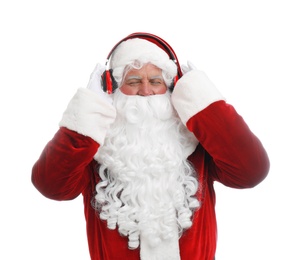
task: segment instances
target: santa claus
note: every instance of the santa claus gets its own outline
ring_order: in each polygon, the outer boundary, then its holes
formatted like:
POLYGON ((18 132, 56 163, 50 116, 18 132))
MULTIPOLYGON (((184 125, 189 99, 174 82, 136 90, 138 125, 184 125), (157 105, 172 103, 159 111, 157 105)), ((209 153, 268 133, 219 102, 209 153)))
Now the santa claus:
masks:
POLYGON ((113 49, 105 67, 97 65, 91 76, 88 87, 79 89, 68 105, 60 123, 60 128, 54 137, 47 145, 33 168, 32 180, 37 189, 47 197, 57 200, 70 200, 83 193, 89 246, 91 259, 123 259, 162 260, 191 259, 210 260, 214 259, 216 247, 216 229, 214 181, 218 181, 229 187, 240 188, 247 188, 255 186, 265 178, 269 169, 269 160, 261 143, 231 105, 227 104, 221 94, 204 73, 196 69, 190 64, 181 68, 175 54, 168 44, 157 36, 142 33, 131 35, 118 43, 113 49))

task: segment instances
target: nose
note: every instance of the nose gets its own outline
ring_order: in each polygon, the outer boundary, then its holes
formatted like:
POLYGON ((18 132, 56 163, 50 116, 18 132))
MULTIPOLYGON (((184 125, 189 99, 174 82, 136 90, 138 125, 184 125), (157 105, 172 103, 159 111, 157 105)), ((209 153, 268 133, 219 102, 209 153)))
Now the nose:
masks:
POLYGON ((153 91, 149 81, 146 81, 142 82, 142 83, 139 89, 138 95, 142 96, 146 96, 153 95, 153 91))

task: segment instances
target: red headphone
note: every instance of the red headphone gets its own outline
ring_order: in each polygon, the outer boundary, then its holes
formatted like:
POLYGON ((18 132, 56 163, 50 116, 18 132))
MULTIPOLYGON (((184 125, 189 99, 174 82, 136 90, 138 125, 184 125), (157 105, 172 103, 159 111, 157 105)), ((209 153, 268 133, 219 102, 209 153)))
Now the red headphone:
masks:
POLYGON ((106 64, 105 62, 106 69, 105 71, 102 75, 102 80, 103 90, 109 94, 113 93, 118 86, 112 75, 112 69, 108 69, 108 66, 109 60, 112 54, 119 44, 129 39, 138 38, 144 39, 149 41, 155 44, 162 49, 168 54, 170 59, 174 61, 177 67, 177 72, 178 72, 176 77, 174 80, 174 86, 178 79, 182 77, 182 71, 177 57, 174 51, 170 45, 165 41, 161 38, 155 35, 147 33, 139 32, 135 33, 133 33, 129 35, 121 40, 114 46, 110 52, 107 57, 106 64))

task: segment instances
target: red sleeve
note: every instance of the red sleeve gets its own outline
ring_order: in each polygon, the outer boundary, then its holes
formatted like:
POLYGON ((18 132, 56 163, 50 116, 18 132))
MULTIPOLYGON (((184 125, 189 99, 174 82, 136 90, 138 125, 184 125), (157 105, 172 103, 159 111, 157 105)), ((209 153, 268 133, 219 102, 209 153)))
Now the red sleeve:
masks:
POLYGON ((89 137, 81 135, 62 126, 58 131, 52 140, 47 144, 38 160, 33 167, 32 172, 32 182, 37 189, 45 196, 51 199, 60 200, 68 200, 76 198, 81 193, 88 183, 89 180, 87 170, 88 166, 97 150, 99 146, 99 144, 89 137))
POLYGON ((266 151, 257 137, 253 134, 240 115, 235 110, 232 106, 223 101, 217 101, 195 115, 187 122, 187 126, 196 136, 200 143, 212 158, 212 171, 214 180, 218 181, 227 186, 235 188, 249 188, 258 184, 267 176, 269 169, 269 160, 266 151))

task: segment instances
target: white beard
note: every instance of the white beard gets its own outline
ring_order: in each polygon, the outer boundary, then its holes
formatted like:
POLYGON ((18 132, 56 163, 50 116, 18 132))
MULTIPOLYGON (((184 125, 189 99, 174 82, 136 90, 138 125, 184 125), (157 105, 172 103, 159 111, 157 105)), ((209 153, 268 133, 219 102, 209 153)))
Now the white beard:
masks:
POLYGON ((117 118, 107 134, 104 145, 100 147, 94 158, 101 164, 99 172, 101 180, 96 187, 95 205, 100 214, 100 218, 107 221, 108 228, 114 229, 118 226, 119 233, 129 238, 128 247, 132 249, 138 248, 140 237, 147 240, 150 247, 154 247, 163 241, 173 239, 177 241, 183 230, 191 226, 193 210, 199 207, 200 203, 195 196, 198 189, 198 183, 194 175, 193 169, 187 160, 188 156, 193 152, 198 143, 193 134, 189 132, 178 117, 171 103, 169 93, 145 97, 139 96, 126 96, 118 89, 114 95, 114 105, 117 111, 117 118))

